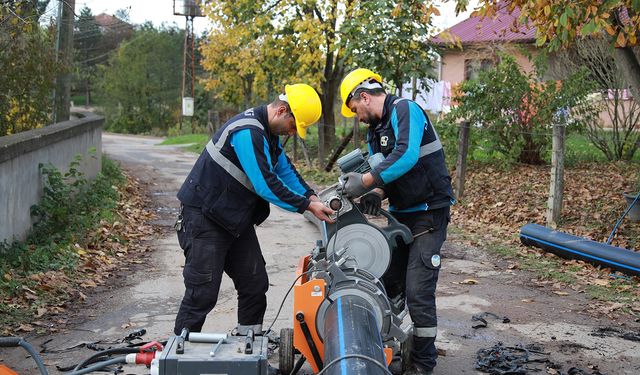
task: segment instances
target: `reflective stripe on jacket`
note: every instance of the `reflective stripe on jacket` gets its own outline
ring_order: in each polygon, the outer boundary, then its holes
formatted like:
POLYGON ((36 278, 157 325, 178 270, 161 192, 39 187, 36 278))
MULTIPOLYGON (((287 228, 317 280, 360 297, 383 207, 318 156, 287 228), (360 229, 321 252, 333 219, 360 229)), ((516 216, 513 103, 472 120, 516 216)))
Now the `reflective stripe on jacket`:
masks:
POLYGON ((303 212, 309 205, 308 197, 314 193, 299 175, 284 153, 279 137, 269 132, 266 106, 253 108, 235 116, 216 132, 196 162, 179 191, 177 196, 182 203, 189 206, 200 207, 205 216, 220 225, 232 234, 238 237, 249 225, 260 224, 269 216, 269 202, 292 211, 303 212))
POLYGON ((386 158, 371 171, 377 184, 382 185, 389 200, 390 205, 397 209, 402 210, 425 204, 427 209, 435 209, 450 205, 454 199, 450 176, 446 167, 442 145, 434 128, 427 116, 417 103, 388 94, 385 99, 382 120, 377 124, 370 125, 367 137, 370 153, 381 152, 386 158))

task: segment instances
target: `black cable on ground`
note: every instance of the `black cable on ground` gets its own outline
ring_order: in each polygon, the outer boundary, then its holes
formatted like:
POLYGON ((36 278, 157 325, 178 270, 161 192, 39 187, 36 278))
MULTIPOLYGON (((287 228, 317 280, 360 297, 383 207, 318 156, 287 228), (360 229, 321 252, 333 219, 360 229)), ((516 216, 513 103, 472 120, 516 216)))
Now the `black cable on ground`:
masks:
POLYGON ((126 354, 137 353, 141 350, 138 348, 133 348, 126 347, 122 348, 114 348, 101 351, 96 353, 74 367, 73 371, 77 371, 90 364, 96 362, 102 358, 100 357, 110 356, 116 354, 126 354))
POLYGON ((36 363, 39 370, 42 375, 48 375, 48 371, 47 371, 41 358, 31 345, 22 338, 20 337, 0 337, 0 347, 13 347, 20 346, 26 350, 32 357, 36 363))
POLYGON ((306 360, 306 357, 303 355, 301 355, 297 362, 292 370, 289 375, 293 375, 297 374, 304 364, 306 360))
POLYGON ((70 373, 69 375, 81 375, 85 374, 102 369, 108 366, 116 364, 126 364, 126 359, 125 355, 120 357, 117 357, 109 360, 97 363, 92 366, 70 373))
POLYGON ((343 360, 351 358, 354 358, 366 360, 374 364, 384 371, 387 375, 393 375, 388 368, 374 358, 365 355, 359 354, 347 354, 337 358, 333 360, 326 365, 325 365, 323 369, 315 375, 321 375, 325 373, 330 367, 343 360))
POLYGON ((313 271, 308 271, 302 273, 298 275, 289 288, 282 301, 277 312, 275 317, 273 321, 264 333, 265 336, 270 332, 278 317, 289 294, 295 285, 298 280, 303 276, 307 274, 312 272, 313 271))
POLYGON ((618 220, 614 226, 614 227, 607 240, 606 245, 610 245, 616 232, 618 227, 624 218, 637 202, 639 201, 640 197, 640 192, 638 193, 637 193, 635 198, 633 201, 618 220))

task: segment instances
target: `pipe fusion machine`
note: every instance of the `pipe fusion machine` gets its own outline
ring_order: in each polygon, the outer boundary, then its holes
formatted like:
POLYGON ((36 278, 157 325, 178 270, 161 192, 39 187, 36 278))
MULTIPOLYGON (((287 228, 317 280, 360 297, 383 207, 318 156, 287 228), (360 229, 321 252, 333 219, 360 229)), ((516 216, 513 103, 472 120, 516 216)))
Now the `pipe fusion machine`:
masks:
MULTIPOLYGON (((380 211, 386 220, 386 225, 376 225, 370 222, 351 199, 342 196, 340 182, 319 193, 320 200, 336 211, 336 224, 319 223, 323 239, 318 242, 312 252, 300 260, 297 270, 298 278, 294 287, 293 328, 283 328, 280 333, 279 368, 285 374, 296 373, 305 358, 316 373, 333 374, 385 374, 394 354, 398 354, 405 360, 409 355, 412 325, 401 326, 407 313, 403 297, 390 300, 380 279, 389 266, 392 253, 402 240, 406 245, 413 241, 413 236, 409 229, 384 210, 380 211), (296 351, 303 357, 294 365, 296 351)), ((359 150, 354 150, 337 161, 342 174, 354 171, 365 173, 383 159, 378 153, 368 158, 359 150)))

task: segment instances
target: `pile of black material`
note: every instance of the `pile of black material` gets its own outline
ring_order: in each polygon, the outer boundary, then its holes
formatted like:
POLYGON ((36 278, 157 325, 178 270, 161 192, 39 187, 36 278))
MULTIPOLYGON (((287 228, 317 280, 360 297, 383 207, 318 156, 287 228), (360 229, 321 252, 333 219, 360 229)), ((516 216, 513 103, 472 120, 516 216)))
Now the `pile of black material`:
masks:
POLYGON ((499 342, 491 348, 485 349, 481 349, 477 352, 477 356, 475 368, 480 371, 494 375, 525 375, 529 369, 526 365, 532 363, 541 363, 548 362, 548 358, 539 356, 540 355, 548 354, 537 350, 520 345, 510 347, 504 346, 502 342, 499 342))
POLYGON ((489 316, 490 317, 494 318, 494 319, 502 321, 502 323, 510 323, 510 319, 506 316, 502 317, 490 312, 482 312, 484 313, 473 315, 472 317, 472 321, 477 322, 472 325, 472 328, 476 329, 481 328, 486 328, 488 324, 487 320, 485 318, 489 316))
POLYGON ((636 342, 640 342, 640 333, 625 331, 612 327, 600 327, 591 333, 592 336, 601 337, 618 337, 627 340, 636 342))

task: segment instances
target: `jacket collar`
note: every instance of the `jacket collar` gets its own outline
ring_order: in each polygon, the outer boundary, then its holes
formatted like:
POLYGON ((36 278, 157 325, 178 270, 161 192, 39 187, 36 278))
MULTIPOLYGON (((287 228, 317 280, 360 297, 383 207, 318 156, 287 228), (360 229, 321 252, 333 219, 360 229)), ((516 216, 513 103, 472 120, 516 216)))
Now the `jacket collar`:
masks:
POLYGON ((389 94, 387 94, 383 105, 383 110, 381 119, 378 123, 372 124, 371 125, 372 128, 376 128, 388 122, 390 118, 393 100, 397 99, 397 96, 389 94))
POLYGON ((268 137, 270 138, 273 136, 269 127, 267 106, 266 105, 263 105, 253 108, 254 116, 263 126, 268 137))

